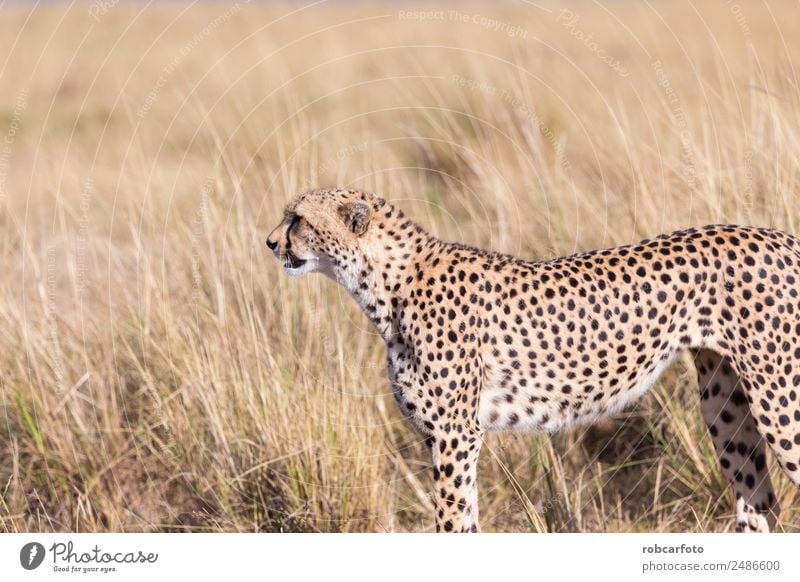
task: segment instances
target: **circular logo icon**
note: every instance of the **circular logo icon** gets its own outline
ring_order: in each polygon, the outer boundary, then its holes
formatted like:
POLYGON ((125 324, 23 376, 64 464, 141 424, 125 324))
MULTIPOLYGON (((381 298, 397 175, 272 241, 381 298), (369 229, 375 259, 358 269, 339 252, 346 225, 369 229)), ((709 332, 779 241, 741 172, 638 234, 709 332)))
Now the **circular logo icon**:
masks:
POLYGON ((20 562, 23 568, 27 570, 33 570, 40 566, 45 557, 45 549, 43 545, 37 542, 30 542, 23 546, 20 552, 20 562))

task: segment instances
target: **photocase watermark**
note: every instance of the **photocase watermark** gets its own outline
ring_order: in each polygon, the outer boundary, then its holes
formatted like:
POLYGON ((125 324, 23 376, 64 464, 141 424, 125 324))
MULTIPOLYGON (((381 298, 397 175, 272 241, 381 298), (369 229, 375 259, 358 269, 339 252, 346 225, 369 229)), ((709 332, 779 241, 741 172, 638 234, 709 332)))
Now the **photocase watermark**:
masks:
POLYGON ((20 552, 20 565, 26 570, 33 570, 39 567, 42 563, 45 557, 46 553, 44 546, 37 542, 30 542, 23 546, 20 552))
POLYGON ((529 32, 518 25, 512 25, 506 22, 485 16, 479 13, 466 13, 456 10, 448 10, 448 15, 450 20, 464 23, 471 23, 494 32, 499 32, 511 38, 516 38, 527 39, 529 32))
POLYGON ((511 38, 527 39, 530 33, 519 25, 515 25, 478 13, 469 13, 454 9, 448 10, 398 10, 398 19, 403 20, 425 22, 423 21, 455 22, 473 24, 494 32, 499 32, 511 38))
POLYGON ((178 459, 178 444, 176 440, 175 435, 170 426, 169 419, 167 412, 164 408, 163 399, 154 395, 152 399, 153 401, 154 413, 158 421, 154 428, 162 427, 164 438, 159 440, 159 448, 162 454, 170 460, 174 462, 178 459))
POLYGON ((366 151, 370 145, 370 141, 364 141, 359 143, 348 145, 339 149, 333 154, 328 157, 310 171, 308 176, 304 183, 306 188, 320 185, 318 183, 320 175, 325 173, 337 167, 348 158, 359 153, 366 151))
POLYGON ((659 86, 661 86, 664 91, 678 127, 679 137, 681 148, 681 157, 685 167, 685 181, 690 189, 694 187, 697 179, 697 174, 692 153, 692 137, 688 125, 685 112, 679 98, 674 90, 668 77, 664 70, 660 60, 657 60, 652 63, 652 67, 655 71, 659 86))
POLYGON ((446 21, 446 13, 449 11, 443 10, 398 10, 398 19, 403 20, 417 21, 421 22, 426 21, 446 21))
POLYGON ((749 217, 752 211, 753 207, 755 193, 753 171, 753 149, 748 146, 744 153, 744 165, 743 172, 744 186, 742 192, 742 205, 745 216, 749 217))
POLYGON ((451 78, 452 82, 461 87, 471 90, 475 90, 494 96, 498 95, 499 90, 496 86, 484 81, 463 77, 454 73, 451 78))
POLYGON ((158 79, 147 95, 143 104, 137 112, 137 116, 141 119, 145 117, 152 107, 158 100, 160 94, 164 87, 180 66, 185 58, 202 42, 212 35, 215 31, 243 8, 251 0, 245 0, 234 4, 213 20, 208 23, 195 35, 191 41, 184 45, 168 64, 164 67, 158 79))
POLYGON ((106 551, 97 544, 87 550, 77 550, 72 541, 53 543, 47 551, 42 544, 37 542, 31 542, 24 545, 20 552, 20 565, 26 570, 33 570, 41 566, 49 554, 53 571, 63 573, 112 573, 121 571, 120 565, 137 565, 153 564, 157 562, 160 554, 141 550, 127 551, 106 551))
POLYGON ((747 20, 742 11, 740 4, 731 0, 726 0, 725 2, 734 18, 740 30, 747 41, 750 41, 752 37, 752 33, 749 27, 747 20))
POLYGON ((607 65, 620 76, 624 78, 629 76, 630 72, 622 64, 618 59, 614 57, 594 39, 594 33, 587 33, 582 29, 578 27, 581 17, 569 9, 563 8, 560 11, 555 21, 566 28, 575 39, 579 41, 597 56, 599 60, 607 65))
POLYGON ((489 83, 455 74, 451 78, 451 82, 461 87, 471 90, 479 91, 488 95, 498 98, 537 128, 540 134, 552 147, 558 163, 565 172, 570 171, 571 165, 565 154, 563 145, 551 128, 536 112, 532 107, 523 100, 507 91, 489 83))
POLYGON ((334 338, 325 330, 324 321, 325 314, 329 313, 329 310, 324 307, 320 308, 314 306, 309 313, 309 326, 310 336, 317 338, 321 349, 322 358, 328 362, 332 361, 337 350, 337 344, 334 338))
POLYGON ((552 495, 542 500, 538 503, 538 511, 542 514, 546 514, 558 508, 562 501, 560 497, 556 495, 552 495))
POLYGON ((120 0, 95 0, 89 7, 87 12, 89 17, 99 22, 100 18, 106 14, 119 3, 120 0))
MULTIPOLYGON (((327 304, 316 304, 308 312, 308 337, 313 339, 319 347, 318 353, 320 361, 329 364, 337 364, 341 341, 330 331, 330 326, 326 325, 326 319, 331 315, 331 307, 327 304)), ((363 359, 349 356, 345 353, 342 358, 342 365, 345 369, 356 371, 385 372, 388 368, 388 363, 385 358, 378 361, 367 358, 363 359)))
POLYGON ((10 118, 8 127, 0 148, 0 206, 5 202, 7 186, 9 163, 10 158, 16 138, 21 127, 23 113, 27 107, 29 91, 26 87, 19 92, 15 101, 15 105, 10 118))
POLYGON ((79 208, 80 214, 78 226, 78 234, 76 242, 76 258, 77 270, 76 274, 77 282, 77 294, 79 298, 83 298, 87 285, 88 265, 88 247, 90 223, 89 212, 92 200, 94 196, 94 183, 92 178, 88 177, 84 183, 79 200, 79 208))
POLYGON ((203 291, 203 285, 201 269, 201 242, 208 219, 209 209, 209 200, 214 188, 214 178, 210 176, 204 180, 200 195, 200 203, 194 215, 191 225, 190 243, 191 253, 190 261, 191 265, 192 293, 192 304, 195 305, 201 299, 203 291))
POLYGON ((47 334, 49 340, 57 393, 65 392, 65 370, 63 353, 60 345, 57 318, 58 308, 56 302, 58 250, 54 243, 48 243, 46 251, 45 285, 45 311, 47 334))

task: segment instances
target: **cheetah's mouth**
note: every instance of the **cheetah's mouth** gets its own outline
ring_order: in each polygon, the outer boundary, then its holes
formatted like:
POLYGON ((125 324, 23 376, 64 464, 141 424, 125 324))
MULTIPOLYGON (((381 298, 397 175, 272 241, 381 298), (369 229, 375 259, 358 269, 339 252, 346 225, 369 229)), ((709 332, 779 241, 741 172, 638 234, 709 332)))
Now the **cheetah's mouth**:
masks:
POLYGON ((292 251, 288 251, 283 258, 283 264, 284 268, 291 269, 296 269, 300 268, 307 263, 307 260, 301 259, 290 252, 292 251))
POLYGON ((290 275, 300 275, 309 272, 313 269, 316 259, 301 259, 289 251, 288 250, 281 260, 283 267, 286 273, 290 275))

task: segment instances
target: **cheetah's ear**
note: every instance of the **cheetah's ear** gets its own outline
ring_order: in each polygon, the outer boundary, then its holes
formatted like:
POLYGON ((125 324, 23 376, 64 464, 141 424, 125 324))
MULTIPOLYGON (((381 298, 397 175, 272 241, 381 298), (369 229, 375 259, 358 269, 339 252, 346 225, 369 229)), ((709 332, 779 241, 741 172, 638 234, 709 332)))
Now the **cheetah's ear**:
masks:
POLYGON ((350 230, 358 236, 363 235, 367 230, 371 217, 371 209, 368 203, 361 201, 343 203, 338 209, 338 214, 350 230))

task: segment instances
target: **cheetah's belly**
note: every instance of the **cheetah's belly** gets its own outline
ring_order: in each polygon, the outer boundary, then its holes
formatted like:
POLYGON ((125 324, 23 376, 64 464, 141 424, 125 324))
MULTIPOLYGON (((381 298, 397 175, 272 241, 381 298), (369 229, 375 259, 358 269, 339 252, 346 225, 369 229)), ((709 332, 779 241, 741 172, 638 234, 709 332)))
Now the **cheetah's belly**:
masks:
POLYGON ((512 378, 503 383, 494 378, 487 378, 481 392, 478 415, 482 428, 491 431, 537 432, 553 432, 577 424, 588 424, 618 412, 648 391, 679 354, 678 349, 660 353, 649 365, 643 365, 639 374, 619 389, 613 388, 607 383, 596 386, 595 391, 588 395, 583 393, 578 386, 569 394, 550 392, 534 379, 528 378, 524 387, 512 378), (601 395, 599 399, 594 398, 597 394, 601 395))

